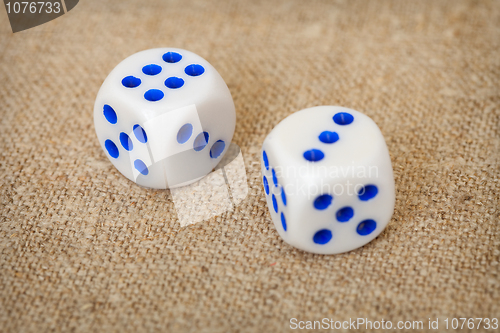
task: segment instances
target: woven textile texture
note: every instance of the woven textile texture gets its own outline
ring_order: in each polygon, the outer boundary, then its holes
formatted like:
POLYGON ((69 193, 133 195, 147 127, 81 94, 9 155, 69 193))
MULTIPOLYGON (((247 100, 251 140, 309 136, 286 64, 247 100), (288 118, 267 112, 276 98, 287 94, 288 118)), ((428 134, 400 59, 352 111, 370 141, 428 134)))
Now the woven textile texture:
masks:
MULTIPOLYGON (((0 332, 289 332, 291 319, 308 320, 363 318, 389 321, 423 320, 427 332, 429 319, 500 317, 500 1, 242 1, 179 1, 82 0, 72 11, 48 23, 13 35, 4 8, 0 13, 0 332), (235 101, 237 121, 233 142, 242 148, 249 193, 237 207, 205 221, 185 226, 180 225, 170 191, 140 188, 121 175, 108 160, 94 133, 93 106, 98 89, 110 71, 123 59, 136 52, 155 47, 177 47, 191 50, 208 60, 224 78, 235 101), (362 248, 340 255, 315 255, 292 248, 278 237, 266 206, 259 165, 261 143, 274 126, 293 112, 317 105, 342 105, 365 113, 377 123, 385 137, 391 155, 396 183, 396 208, 391 222, 379 237, 362 248)), ((195 209, 207 209, 201 201, 195 209)))

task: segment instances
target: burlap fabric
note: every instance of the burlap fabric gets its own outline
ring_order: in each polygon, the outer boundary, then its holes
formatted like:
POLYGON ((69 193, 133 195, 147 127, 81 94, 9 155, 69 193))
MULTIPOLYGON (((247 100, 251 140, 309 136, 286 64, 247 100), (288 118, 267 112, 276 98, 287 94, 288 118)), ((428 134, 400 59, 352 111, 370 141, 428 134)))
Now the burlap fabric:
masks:
POLYGON ((85 1, 67 14, 44 25, 13 35, 4 9, 0 9, 0 145, 0 332, 280 332, 289 330, 291 317, 303 320, 366 318, 373 320, 422 320, 461 317, 500 317, 500 227, 499 223, 500 169, 500 1, 162 1, 85 1), (238 115, 234 141, 243 151, 250 192, 237 208, 206 221, 181 227, 169 191, 144 189, 127 180, 112 166, 98 144, 93 125, 93 104, 97 91, 108 73, 124 58, 140 50, 166 46, 185 48, 201 55, 216 67, 231 89, 238 115), (266 135, 279 121, 297 110, 317 105, 341 105, 364 112, 375 120, 385 136, 391 155, 398 194, 393 219, 376 241, 346 254, 325 256, 305 253, 284 244, 273 227, 265 202, 259 164, 260 147, 266 135))

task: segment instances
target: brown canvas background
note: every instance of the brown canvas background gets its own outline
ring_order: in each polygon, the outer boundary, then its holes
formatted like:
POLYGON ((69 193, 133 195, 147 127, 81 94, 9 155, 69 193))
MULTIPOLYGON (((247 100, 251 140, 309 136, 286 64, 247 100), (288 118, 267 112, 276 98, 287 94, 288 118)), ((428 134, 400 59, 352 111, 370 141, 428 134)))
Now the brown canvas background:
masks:
POLYGON ((462 317, 500 317, 500 228, 499 224, 500 166, 500 1, 109 1, 85 0, 67 14, 47 24, 13 35, 4 10, 0 8, 0 332, 132 332, 141 331, 198 332, 287 332, 291 317, 307 320, 363 318, 394 321, 462 317), (237 122, 234 141, 243 151, 250 190, 248 197, 232 212, 186 227, 179 226, 169 191, 142 189, 121 176, 106 158, 97 141, 93 126, 93 101, 102 82, 115 65, 136 51, 163 46, 181 47, 196 52, 212 63, 228 84, 236 104, 237 122), (353 252, 329 256, 308 254, 292 248, 280 239, 271 222, 260 181, 259 148, 267 133, 282 119, 297 110, 317 105, 341 105, 364 112, 375 120, 385 136, 393 163, 397 192, 396 208, 391 223, 375 241, 353 252))

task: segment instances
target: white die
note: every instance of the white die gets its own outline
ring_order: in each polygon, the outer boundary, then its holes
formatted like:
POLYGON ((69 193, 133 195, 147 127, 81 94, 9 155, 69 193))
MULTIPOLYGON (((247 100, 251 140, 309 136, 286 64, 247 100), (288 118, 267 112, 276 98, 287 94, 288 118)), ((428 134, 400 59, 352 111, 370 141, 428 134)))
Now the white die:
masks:
POLYGON ((224 155, 231 141, 234 131, 236 118, 234 105, 230 92, 221 76, 206 60, 195 54, 186 50, 170 48, 159 48, 139 52, 127 58, 115 67, 105 80, 97 95, 94 108, 94 120, 96 132, 100 143, 113 165, 126 177, 142 186, 163 189, 186 185, 195 181, 208 174, 216 165, 224 155))
POLYGON ((331 254, 349 251, 365 245, 379 235, 385 228, 393 213, 395 201, 395 188, 391 161, 387 147, 380 130, 371 118, 357 111, 337 106, 319 106, 302 110, 291 115, 279 123, 266 138, 263 144, 262 159, 262 169, 264 188, 271 217, 280 236, 289 244, 300 249, 314 253, 331 254))

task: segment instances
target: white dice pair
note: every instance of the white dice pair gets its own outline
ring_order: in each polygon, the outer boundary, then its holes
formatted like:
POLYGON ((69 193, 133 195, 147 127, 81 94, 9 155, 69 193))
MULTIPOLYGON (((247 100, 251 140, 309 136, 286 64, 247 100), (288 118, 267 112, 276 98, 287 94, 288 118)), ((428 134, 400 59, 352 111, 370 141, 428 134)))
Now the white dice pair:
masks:
MULTIPOLYGON (((323 106, 296 112, 277 125, 265 140, 262 153, 262 170, 264 187, 271 216, 280 236, 288 243, 303 250, 318 253, 337 253, 351 250, 370 242, 384 229, 392 214, 394 206, 394 183, 390 158, 382 135, 376 124, 368 117, 356 111, 339 107, 323 106)), ((120 63, 105 80, 97 96, 94 109, 94 120, 98 138, 109 159, 122 174, 139 185, 155 188, 171 188, 190 184, 211 172, 225 154, 233 136, 235 125, 235 110, 231 95, 223 79, 206 60, 188 51, 179 49, 153 49, 134 54, 120 63)))

